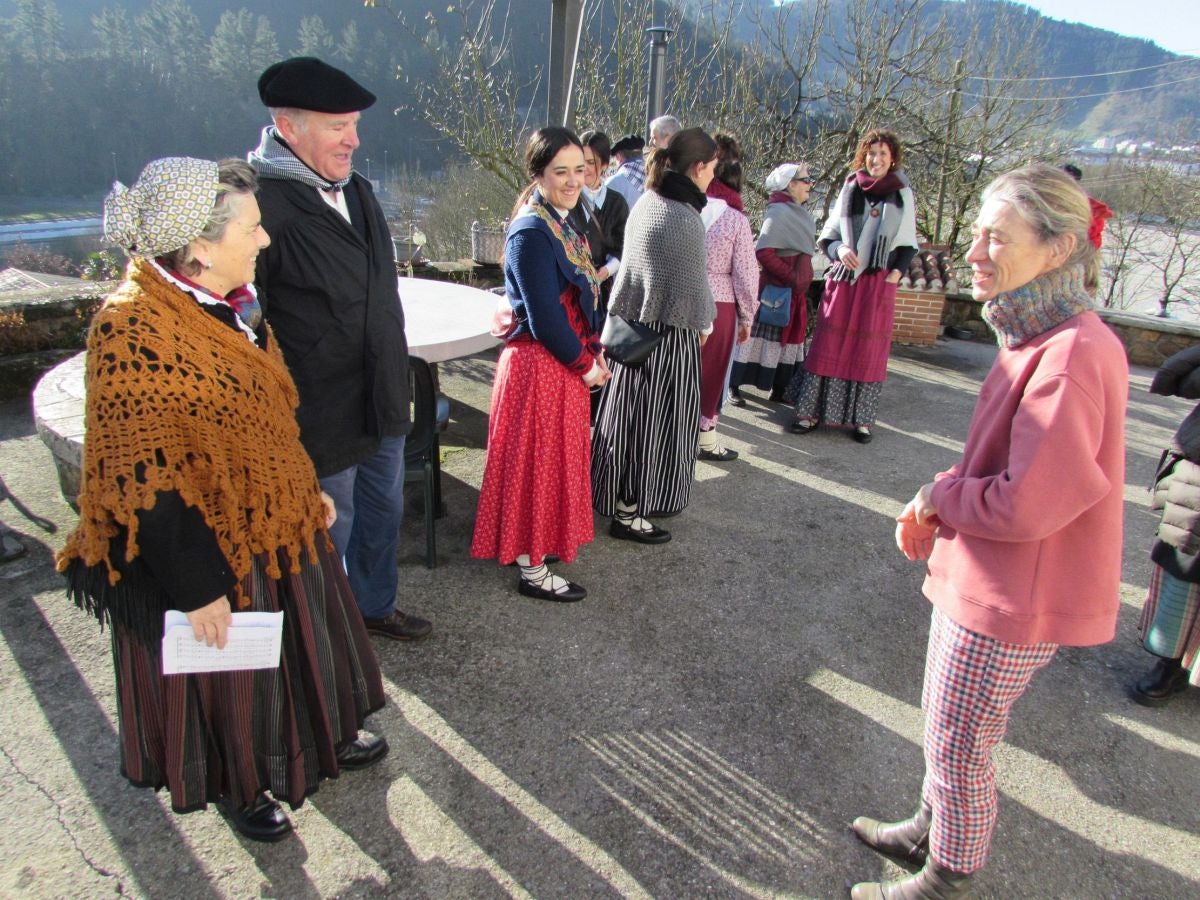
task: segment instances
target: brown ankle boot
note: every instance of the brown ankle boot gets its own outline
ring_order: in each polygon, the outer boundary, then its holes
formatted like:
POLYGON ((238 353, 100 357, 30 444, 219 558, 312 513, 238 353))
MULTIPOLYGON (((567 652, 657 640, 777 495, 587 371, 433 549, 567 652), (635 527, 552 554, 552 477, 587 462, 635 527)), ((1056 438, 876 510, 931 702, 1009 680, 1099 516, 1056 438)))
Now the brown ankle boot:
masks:
POLYGON ((851 889, 851 900, 958 900, 971 897, 971 873, 955 872, 939 865, 932 859, 928 859, 924 867, 914 875, 897 881, 881 883, 858 883, 851 889))
POLYGON ((913 817, 902 821, 885 823, 868 817, 857 817, 850 827, 859 839, 877 851, 900 860, 917 864, 924 863, 928 854, 928 844, 932 815, 931 808, 923 801, 913 817))

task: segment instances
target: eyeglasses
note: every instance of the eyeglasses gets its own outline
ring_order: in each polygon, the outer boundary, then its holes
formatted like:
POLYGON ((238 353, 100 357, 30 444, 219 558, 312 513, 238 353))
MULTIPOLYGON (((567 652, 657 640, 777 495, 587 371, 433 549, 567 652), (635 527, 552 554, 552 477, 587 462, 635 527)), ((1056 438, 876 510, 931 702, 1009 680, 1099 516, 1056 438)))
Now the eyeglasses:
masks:
POLYGON ((797 176, 790 180, 793 182, 801 182, 810 185, 814 184, 814 179, 809 176, 797 176))

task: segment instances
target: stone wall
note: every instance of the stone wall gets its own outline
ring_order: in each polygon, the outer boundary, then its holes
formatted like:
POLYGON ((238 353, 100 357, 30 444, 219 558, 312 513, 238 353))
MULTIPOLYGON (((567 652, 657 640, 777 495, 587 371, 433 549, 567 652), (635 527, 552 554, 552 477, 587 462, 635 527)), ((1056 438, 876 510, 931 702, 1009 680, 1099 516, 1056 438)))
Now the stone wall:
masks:
MULTIPOLYGON (((0 399, 27 396, 40 375, 83 347, 88 321, 100 301, 114 289, 116 282, 100 282, 86 285, 0 293, 0 399)), ((980 318, 980 304, 967 294, 921 291, 902 287, 897 293, 897 309, 893 340, 901 344, 931 346, 947 325, 967 329, 977 340, 992 341, 994 336, 980 318)), ((1125 344, 1131 364, 1157 368, 1169 355, 1200 342, 1200 325, 1146 315, 1103 309, 1099 313, 1125 344)), ((417 277, 461 281, 485 288, 502 281, 498 268, 465 264, 434 264, 417 269, 417 277)), ((819 298, 823 283, 814 280, 812 298, 819 298)))
POLYGON ((1171 355, 1200 342, 1200 325, 1173 319, 1165 319, 1149 315, 1106 309, 1102 309, 1097 312, 1124 343, 1131 364, 1157 368, 1171 355))
MULTIPOLYGON (((1113 330, 1125 345, 1129 362, 1134 365, 1157 368, 1171 355, 1200 342, 1200 324, 1113 309, 1102 308, 1097 310, 1098 314, 1113 330)), ((976 334, 976 339, 994 341, 991 331, 981 319, 980 310, 982 304, 968 295, 946 295, 942 326, 964 327, 976 334)))
POLYGON ((88 324, 94 311, 105 296, 115 288, 117 282, 98 282, 87 284, 0 293, 0 398, 26 396, 44 372, 83 347, 88 324))

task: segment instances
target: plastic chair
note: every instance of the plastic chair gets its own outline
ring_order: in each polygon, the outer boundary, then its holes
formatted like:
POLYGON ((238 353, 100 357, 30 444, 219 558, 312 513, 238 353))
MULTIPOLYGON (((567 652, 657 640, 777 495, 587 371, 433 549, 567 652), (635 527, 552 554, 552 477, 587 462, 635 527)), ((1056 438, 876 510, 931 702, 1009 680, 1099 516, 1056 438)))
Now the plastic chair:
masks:
POLYGON ((421 482, 423 486, 423 499, 426 536, 426 567, 433 569, 436 565, 436 542, 435 519, 446 514, 442 500, 440 460, 440 434, 448 425, 450 409, 448 398, 436 392, 433 373, 429 364, 422 359, 409 356, 409 377, 413 427, 405 442, 405 482, 421 482))

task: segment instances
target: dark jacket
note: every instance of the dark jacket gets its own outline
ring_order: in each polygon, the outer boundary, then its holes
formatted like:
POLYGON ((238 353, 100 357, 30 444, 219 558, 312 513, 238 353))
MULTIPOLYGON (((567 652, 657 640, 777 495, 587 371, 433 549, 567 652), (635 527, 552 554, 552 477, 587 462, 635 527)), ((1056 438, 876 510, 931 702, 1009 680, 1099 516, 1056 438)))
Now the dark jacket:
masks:
MULTIPOLYGON (((1158 529, 1158 539, 1151 551, 1152 560, 1177 578, 1200 584, 1200 405, 1183 420, 1169 447, 1163 454, 1154 481, 1152 507, 1164 513, 1158 529)), ((1150 389, 1152 393, 1200 400, 1200 347, 1191 347, 1177 353, 1165 361, 1155 375, 1150 389)))
MULTIPOLYGON (((597 210, 584 195, 569 213, 569 219, 574 227, 588 239, 591 258, 594 266, 598 270, 605 265, 610 254, 621 260, 623 254, 625 227, 629 212, 629 207, 624 197, 617 190, 610 189, 605 192, 604 205, 597 210)), ((606 309, 616 273, 612 271, 601 285, 603 302, 606 309)))
POLYGON ((381 438, 406 434, 411 430, 408 383, 408 354, 391 239, 384 215, 368 183, 355 173, 345 192, 354 225, 321 199, 315 188, 297 181, 261 178, 258 195, 264 225, 272 244, 258 255, 256 281, 263 307, 299 390, 301 439, 321 478, 365 461, 378 449, 381 438))

